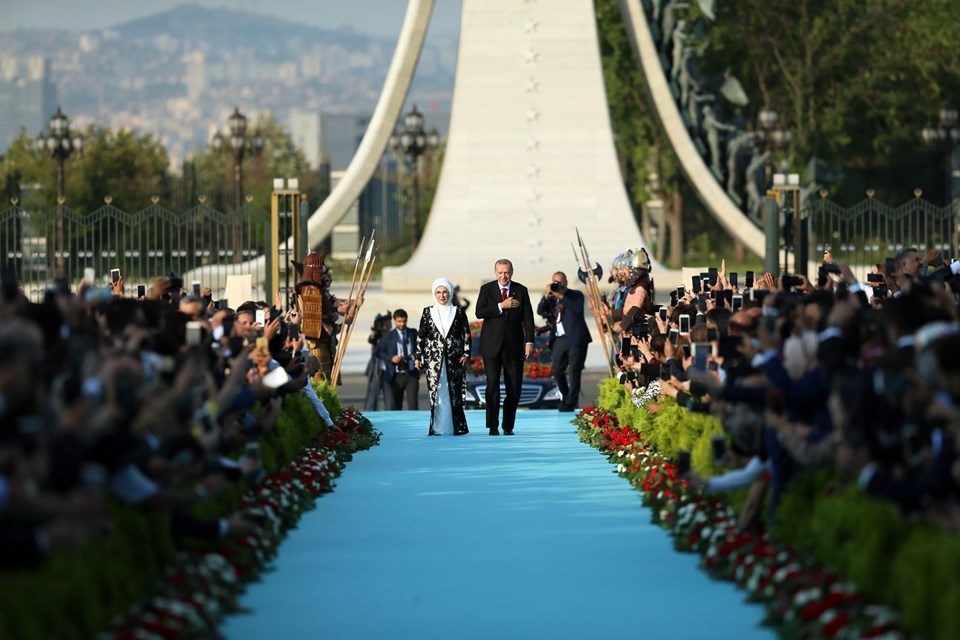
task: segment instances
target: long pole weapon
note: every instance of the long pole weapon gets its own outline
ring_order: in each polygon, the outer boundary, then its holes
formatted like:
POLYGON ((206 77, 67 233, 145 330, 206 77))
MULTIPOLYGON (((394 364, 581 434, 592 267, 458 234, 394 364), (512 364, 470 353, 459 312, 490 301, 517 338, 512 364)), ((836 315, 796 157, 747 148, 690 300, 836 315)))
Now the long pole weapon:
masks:
MULTIPOLYGON (((369 266, 365 274, 361 274, 357 300, 363 298, 365 294, 373 273, 375 263, 380 254, 380 247, 377 245, 373 254, 369 261, 369 266)), ((356 312, 352 322, 347 327, 346 333, 347 337, 344 343, 344 353, 351 337, 356 324, 356 312)))
MULTIPOLYGON (((593 303, 595 311, 594 315, 609 371, 612 377, 614 373, 610 352, 610 347, 607 340, 607 333, 599 316, 601 305, 601 300, 599 294, 599 287, 596 281, 596 275, 589 260, 586 248, 579 233, 579 229, 576 229, 578 242, 581 248, 579 261, 581 268, 587 275, 585 284, 587 284, 589 294, 593 303)), ((575 248, 574 253, 575 259, 577 259, 577 253, 575 248)))
MULTIPOLYGON (((602 305, 602 300, 600 291, 598 278, 600 274, 598 264, 595 268, 589 270, 590 276, 590 280, 592 284, 596 308, 600 309, 602 305)), ((607 323, 599 323, 604 336, 610 338, 611 352, 614 348, 616 343, 611 325, 607 323), (606 331, 602 330, 606 325, 606 331)), ((579 234, 579 230, 576 229, 578 240, 580 244, 585 261, 588 267, 595 264, 591 260, 585 244, 579 234)), ((613 366, 611 361, 611 371, 613 366)))
MULTIPOLYGON (((348 306, 346 314, 353 312, 353 317, 350 323, 346 324, 337 346, 337 354, 331 374, 331 383, 336 386, 350 335, 352 334, 352 328, 356 320, 356 313, 354 307, 353 296, 357 282, 357 269, 360 265, 360 254, 358 254, 357 263, 347 302, 348 306)), ((369 241, 360 274, 360 283, 359 295, 362 295, 366 288, 364 280, 369 281, 368 265, 372 268, 372 253, 375 245, 374 230, 369 241)))

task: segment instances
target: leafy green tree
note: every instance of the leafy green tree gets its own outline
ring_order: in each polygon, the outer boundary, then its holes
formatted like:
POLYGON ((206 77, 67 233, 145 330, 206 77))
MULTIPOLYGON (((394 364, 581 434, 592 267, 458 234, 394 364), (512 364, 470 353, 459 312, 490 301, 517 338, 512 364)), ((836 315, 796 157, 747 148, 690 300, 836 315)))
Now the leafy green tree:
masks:
POLYGON ((912 180, 918 157, 930 156, 919 134, 925 123, 935 121, 937 111, 960 83, 960 63, 955 46, 960 38, 960 4, 953 0, 744 0, 716 3, 716 21, 707 32, 708 48, 701 61, 705 71, 719 73, 729 68, 741 80, 757 111, 766 104, 777 110, 793 134, 794 168, 813 156, 856 170, 879 171, 880 182, 912 180))
POLYGON ((656 125, 654 117, 648 106, 645 81, 627 36, 617 0, 596 0, 595 9, 608 105, 624 184, 632 198, 638 222, 642 222, 641 213, 644 204, 657 197, 663 204, 663 223, 666 229, 661 230, 660 239, 653 248, 658 260, 664 261, 667 245, 663 237, 669 238, 669 263, 675 267, 680 265, 683 255, 683 215, 682 178, 671 147, 656 125))
POLYGON ((56 172, 53 162, 41 156, 34 149, 34 140, 24 128, 6 151, 0 169, 3 175, 2 180, 4 187, 4 206, 12 199, 18 199, 22 206, 29 205, 47 207, 54 205, 55 193, 51 195, 47 186, 55 184, 56 172), (50 201, 44 201, 45 195, 50 201))
MULTIPOLYGON (((65 161, 65 205, 78 212, 89 212, 103 206, 105 196, 110 196, 116 206, 128 209, 136 209, 158 192, 166 177, 169 162, 166 151, 157 139, 150 134, 140 134, 127 130, 115 132, 107 128, 88 127, 84 133, 84 145, 82 154, 74 154, 65 161)), ((56 206, 56 163, 48 154, 34 150, 32 138, 24 130, 13 142, 5 154, 2 167, 6 198, 18 197, 23 204, 48 210, 56 206)))
MULTIPOLYGON (((258 117, 248 124, 248 137, 258 132, 264 140, 263 152, 255 156, 248 153, 243 160, 243 193, 253 197, 252 205, 269 210, 274 178, 299 178, 301 192, 306 194, 310 202, 319 204, 319 194, 320 179, 318 173, 311 170, 304 153, 271 114, 258 117)), ((194 154, 184 170, 184 177, 193 180, 196 195, 206 195, 210 205, 223 211, 231 211, 235 208, 234 167, 233 150, 228 148, 217 151, 211 145, 194 154)))
POLYGON ((158 139, 151 134, 143 134, 124 129, 114 132, 107 128, 89 127, 84 134, 85 141, 83 152, 67 173, 65 190, 70 207, 84 211, 91 211, 101 206, 105 197, 110 196, 113 205, 125 210, 132 211, 146 206, 151 196, 159 193, 166 178, 169 162, 167 152, 158 139))

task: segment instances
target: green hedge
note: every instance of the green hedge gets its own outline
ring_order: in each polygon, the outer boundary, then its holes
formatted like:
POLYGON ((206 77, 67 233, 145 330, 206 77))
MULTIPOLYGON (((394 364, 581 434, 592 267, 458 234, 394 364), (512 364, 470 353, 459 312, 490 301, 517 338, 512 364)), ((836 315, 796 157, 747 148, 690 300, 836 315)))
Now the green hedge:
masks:
MULTIPOLYGON (((168 514, 149 512, 116 503, 111 505, 113 531, 109 539, 55 555, 40 569, 3 573, 0 580, 0 638, 49 639, 89 638, 106 628, 113 617, 147 595, 151 586, 176 554, 180 543, 171 536, 168 514)), ((290 394, 285 399, 283 409, 274 427, 260 439, 262 459, 268 472, 273 472, 291 462, 301 450, 322 433, 324 428, 307 397, 301 394, 290 394)), ((217 517, 233 512, 247 486, 242 480, 229 487, 218 495, 195 506, 191 512, 201 517, 217 517)), ((335 419, 342 411, 342 406, 331 385, 320 383, 317 388, 325 405, 335 419)))
MULTIPOLYGON (((812 554, 822 563, 853 582, 869 601, 888 605, 900 612, 906 629, 933 638, 960 638, 960 539, 957 535, 926 524, 904 522, 894 503, 865 495, 855 486, 838 477, 833 470, 823 469, 804 473, 792 482, 783 496, 771 534, 789 546, 812 554)), ((712 463, 711 436, 723 432, 718 418, 688 412, 669 398, 664 400, 655 414, 634 407, 617 380, 609 379, 601 383, 598 405, 616 414, 621 423, 636 429, 663 454, 673 458, 679 450, 690 450, 692 465, 702 476, 714 475, 718 471, 712 463)), ((742 494, 733 494, 730 503, 742 501, 742 494)))

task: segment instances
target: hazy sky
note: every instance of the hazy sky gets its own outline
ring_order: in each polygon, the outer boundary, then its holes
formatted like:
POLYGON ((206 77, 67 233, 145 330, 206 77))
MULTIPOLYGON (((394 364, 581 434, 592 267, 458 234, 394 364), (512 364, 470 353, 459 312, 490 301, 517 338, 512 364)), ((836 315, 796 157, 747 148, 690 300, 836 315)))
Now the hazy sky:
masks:
MULTIPOLYGON (((314 26, 335 28, 346 25, 361 33, 397 37, 408 3, 404 0, 0 0, 0 31, 40 27, 80 30, 105 28, 134 19, 155 14, 182 4, 194 4, 209 7, 221 7, 258 13, 291 20, 314 26)), ((430 27, 431 35, 458 33, 461 0, 436 0, 430 27)))

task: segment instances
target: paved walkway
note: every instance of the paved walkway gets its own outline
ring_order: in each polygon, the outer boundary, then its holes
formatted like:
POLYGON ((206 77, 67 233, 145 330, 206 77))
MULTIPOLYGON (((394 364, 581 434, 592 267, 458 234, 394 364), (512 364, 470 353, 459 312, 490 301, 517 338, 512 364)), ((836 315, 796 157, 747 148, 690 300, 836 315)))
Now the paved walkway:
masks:
POLYGON ((384 435, 380 447, 355 455, 333 493, 324 496, 282 545, 274 570, 248 589, 240 604, 250 612, 229 617, 223 629, 228 638, 409 639, 583 639, 624 637, 647 638, 773 638, 774 634, 758 626, 763 614, 761 607, 744 604, 743 595, 731 585, 713 581, 697 568, 697 556, 675 553, 665 532, 652 524, 640 497, 597 451, 579 442, 569 415, 550 411, 520 411, 514 437, 490 437, 484 432, 482 411, 467 412, 472 433, 464 437, 426 438, 427 412, 376 412, 370 416, 384 435))

